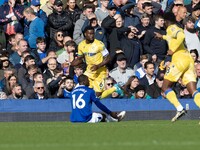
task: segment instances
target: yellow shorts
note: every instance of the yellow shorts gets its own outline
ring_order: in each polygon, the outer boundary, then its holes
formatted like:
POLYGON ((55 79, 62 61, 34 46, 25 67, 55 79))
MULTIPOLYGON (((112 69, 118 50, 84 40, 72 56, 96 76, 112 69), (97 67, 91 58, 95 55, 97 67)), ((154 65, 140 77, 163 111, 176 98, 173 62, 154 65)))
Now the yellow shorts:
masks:
POLYGON ((104 90, 104 80, 107 76, 107 69, 103 67, 103 68, 98 69, 94 74, 87 71, 87 70, 83 73, 88 76, 90 83, 90 88, 92 88, 96 91, 94 92, 103 92, 104 90))
POLYGON ((196 77, 197 77, 194 66, 194 61, 191 56, 189 52, 187 51, 183 52, 177 52, 172 56, 172 60, 169 67, 167 69, 165 74, 164 79, 166 79, 172 82, 177 82, 179 79, 180 77, 182 80, 182 84, 185 85, 186 85, 190 82, 196 82, 196 77))

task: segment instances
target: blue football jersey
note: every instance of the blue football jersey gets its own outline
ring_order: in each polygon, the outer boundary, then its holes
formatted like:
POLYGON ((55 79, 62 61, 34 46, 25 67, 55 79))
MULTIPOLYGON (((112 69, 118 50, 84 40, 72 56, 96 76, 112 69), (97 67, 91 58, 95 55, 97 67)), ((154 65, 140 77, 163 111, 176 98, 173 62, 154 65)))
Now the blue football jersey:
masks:
POLYGON ((96 97, 95 92, 94 90, 88 87, 83 85, 78 85, 71 93, 71 98, 72 112, 70 117, 70 121, 73 122, 88 122, 92 117, 92 102, 100 101, 98 100, 100 99, 96 97))

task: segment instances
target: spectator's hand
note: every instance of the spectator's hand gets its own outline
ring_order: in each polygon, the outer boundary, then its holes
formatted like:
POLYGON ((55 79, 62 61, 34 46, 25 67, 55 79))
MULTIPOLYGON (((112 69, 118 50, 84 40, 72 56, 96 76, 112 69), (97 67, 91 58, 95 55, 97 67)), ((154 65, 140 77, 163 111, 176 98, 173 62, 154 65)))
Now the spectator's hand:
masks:
POLYGON ((13 21, 16 21, 17 19, 17 17, 15 15, 11 17, 12 22, 13 21))
POLYGON ((138 31, 138 29, 137 28, 133 26, 131 26, 127 27, 131 29, 131 33, 132 32, 136 34, 138 31))
POLYGON ((155 38, 162 39, 163 39, 163 35, 159 34, 161 33, 154 32, 155 36, 155 38))
POLYGON ((120 17, 122 16, 120 14, 116 14, 113 18, 116 20, 120 17))
POLYGON ((98 65, 94 65, 91 67, 91 71, 95 71, 100 68, 99 67, 98 65))
POLYGON ((174 52, 172 50, 168 50, 167 53, 167 55, 173 55, 174 52))

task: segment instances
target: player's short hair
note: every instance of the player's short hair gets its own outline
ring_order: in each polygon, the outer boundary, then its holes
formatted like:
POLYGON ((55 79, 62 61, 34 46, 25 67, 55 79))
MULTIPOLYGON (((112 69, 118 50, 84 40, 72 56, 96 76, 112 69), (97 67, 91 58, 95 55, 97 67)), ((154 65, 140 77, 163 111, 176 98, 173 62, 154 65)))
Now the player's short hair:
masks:
POLYGON ((172 23, 176 23, 176 19, 174 13, 170 12, 166 12, 168 13, 164 13, 163 17, 165 21, 168 21, 172 23))
POLYGON ((78 82, 79 84, 85 82, 83 81, 87 81, 85 80, 89 78, 85 75, 83 74, 78 77, 78 82))

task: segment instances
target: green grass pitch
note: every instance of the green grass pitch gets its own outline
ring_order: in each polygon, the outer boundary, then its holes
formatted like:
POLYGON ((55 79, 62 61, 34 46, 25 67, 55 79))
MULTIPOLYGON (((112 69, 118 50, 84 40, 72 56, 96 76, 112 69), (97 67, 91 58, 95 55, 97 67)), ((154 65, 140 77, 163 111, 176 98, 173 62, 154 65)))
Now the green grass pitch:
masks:
POLYGON ((73 124, 69 122, 2 122, 0 124, 0 150, 77 150, 120 150, 198 150, 200 146, 200 128, 199 121, 197 120, 190 121, 186 120, 181 120, 174 123, 172 123, 169 121, 127 121, 116 123, 78 124, 73 124))

